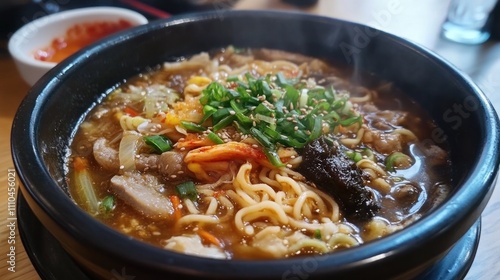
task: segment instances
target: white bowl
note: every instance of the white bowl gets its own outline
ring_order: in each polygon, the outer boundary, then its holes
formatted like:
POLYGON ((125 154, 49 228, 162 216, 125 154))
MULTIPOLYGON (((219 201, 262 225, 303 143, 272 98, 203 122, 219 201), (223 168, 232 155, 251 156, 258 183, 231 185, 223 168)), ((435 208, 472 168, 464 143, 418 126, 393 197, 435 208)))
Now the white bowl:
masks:
POLYGON ((15 32, 10 39, 8 45, 9 52, 14 59, 17 68, 23 79, 31 86, 35 84, 46 72, 56 65, 57 63, 38 60, 34 56, 35 51, 49 46, 56 37, 63 36, 69 28, 77 24, 100 21, 117 21, 121 19, 128 21, 134 26, 145 24, 149 21, 144 16, 137 12, 127 9, 112 7, 93 7, 89 8, 82 8, 65 11, 45 16, 30 22, 15 32))

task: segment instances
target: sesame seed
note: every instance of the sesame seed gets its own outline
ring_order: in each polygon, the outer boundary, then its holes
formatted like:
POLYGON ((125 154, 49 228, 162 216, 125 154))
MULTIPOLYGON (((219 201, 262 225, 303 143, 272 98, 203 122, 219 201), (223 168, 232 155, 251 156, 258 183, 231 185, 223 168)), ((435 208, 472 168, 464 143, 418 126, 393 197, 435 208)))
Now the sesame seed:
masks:
POLYGON ((298 126, 295 126, 294 129, 296 131, 299 129, 298 126))
POLYGON ((253 235, 254 233, 254 228, 252 226, 248 225, 249 226, 246 226, 244 230, 247 235, 253 235))

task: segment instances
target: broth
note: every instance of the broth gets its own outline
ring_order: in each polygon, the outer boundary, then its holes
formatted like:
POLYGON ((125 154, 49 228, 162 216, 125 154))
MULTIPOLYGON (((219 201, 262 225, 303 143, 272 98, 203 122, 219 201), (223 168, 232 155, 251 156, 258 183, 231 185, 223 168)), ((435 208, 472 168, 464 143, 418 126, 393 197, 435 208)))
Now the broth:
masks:
POLYGON ((166 249, 213 258, 236 259, 259 259, 291 257, 310 254, 322 254, 360 245, 402 229, 416 220, 441 202, 449 192, 451 167, 446 147, 429 144, 430 133, 436 126, 423 110, 388 83, 379 83, 366 87, 350 83, 350 71, 332 66, 321 60, 275 50, 259 49, 239 49, 230 47, 163 64, 152 71, 134 77, 118 87, 100 104, 91 110, 79 128, 72 142, 68 178, 71 194, 77 204, 104 223, 125 234, 166 249))

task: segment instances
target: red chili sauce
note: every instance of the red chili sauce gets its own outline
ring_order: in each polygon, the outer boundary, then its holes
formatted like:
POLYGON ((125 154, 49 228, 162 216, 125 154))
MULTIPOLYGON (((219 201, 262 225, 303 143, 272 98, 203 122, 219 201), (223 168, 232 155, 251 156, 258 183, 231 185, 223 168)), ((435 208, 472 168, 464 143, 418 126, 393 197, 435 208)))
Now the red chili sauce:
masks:
POLYGON ((65 35, 55 38, 50 45, 50 46, 36 50, 34 55, 37 60, 52 62, 60 62, 80 49, 104 37, 116 32, 123 30, 132 26, 131 22, 121 19, 115 22, 107 21, 89 22, 77 24, 71 27, 67 30, 65 35))

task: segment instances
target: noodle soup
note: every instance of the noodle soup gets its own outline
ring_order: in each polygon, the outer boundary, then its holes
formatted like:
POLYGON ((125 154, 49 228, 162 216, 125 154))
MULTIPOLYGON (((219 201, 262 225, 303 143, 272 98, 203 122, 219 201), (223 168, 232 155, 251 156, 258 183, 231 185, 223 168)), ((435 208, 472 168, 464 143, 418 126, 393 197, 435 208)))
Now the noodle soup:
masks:
POLYGON ((223 49, 165 63, 152 71, 133 78, 111 90, 109 95, 87 115, 74 137, 68 162, 68 181, 72 196, 79 206, 104 223, 125 234, 166 249, 204 257, 226 259, 259 259, 282 258, 311 254, 322 254, 357 246, 400 230, 416 220, 443 200, 449 192, 451 168, 446 147, 427 141, 436 125, 417 106, 389 85, 383 83, 365 87, 349 83, 349 72, 317 59, 269 49, 240 49, 228 47, 223 49))

